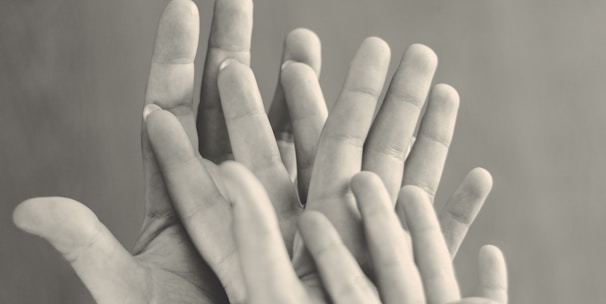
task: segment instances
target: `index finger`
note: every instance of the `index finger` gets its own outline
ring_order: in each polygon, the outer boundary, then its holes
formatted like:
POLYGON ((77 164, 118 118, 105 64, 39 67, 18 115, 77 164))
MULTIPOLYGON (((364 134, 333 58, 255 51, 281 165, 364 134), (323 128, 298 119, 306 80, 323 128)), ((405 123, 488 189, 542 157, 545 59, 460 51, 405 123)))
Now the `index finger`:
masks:
POLYGON ((240 256, 242 268, 251 303, 301 303, 306 296, 305 292, 294 271, 282 238, 276 217, 268 196, 260 182, 243 166, 234 162, 226 162, 220 166, 220 171, 225 183, 225 189, 233 207, 234 220, 233 225, 240 256))
POLYGON ((234 59, 244 64, 248 65, 250 61, 250 50, 252 31, 253 4, 251 0, 217 0, 215 4, 214 15, 212 23, 202 81, 200 101, 197 120, 197 128, 200 139, 199 149, 202 156, 215 162, 219 162, 226 159, 231 152, 227 131, 220 100, 217 82, 219 68, 222 62, 229 58, 234 59))
MULTIPOLYGON (((193 111, 194 61, 198 44, 199 26, 198 10, 194 3, 188 0, 173 0, 166 7, 163 12, 159 23, 145 97, 145 105, 154 104, 171 111, 179 120, 193 145, 197 146, 197 139, 193 111)), ((145 184, 145 207, 146 219, 159 215, 169 216, 173 211, 164 182, 150 144, 145 123, 142 123, 142 149, 145 184)), ((135 252, 144 247, 150 238, 144 234, 139 240, 135 252)))

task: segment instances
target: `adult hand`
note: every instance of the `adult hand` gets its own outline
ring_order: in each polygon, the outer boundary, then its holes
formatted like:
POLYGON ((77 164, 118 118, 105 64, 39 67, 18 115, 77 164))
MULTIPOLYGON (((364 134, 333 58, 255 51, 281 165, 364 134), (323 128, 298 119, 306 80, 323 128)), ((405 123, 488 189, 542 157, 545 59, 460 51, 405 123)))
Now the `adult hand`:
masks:
MULTIPOLYGON (((197 25, 179 26, 182 17, 177 14, 166 17, 165 27, 161 24, 155 48, 162 58, 152 65, 146 101, 147 105, 157 105, 175 115, 183 127, 191 145, 198 148, 203 158, 199 158, 198 152, 193 154, 205 168, 197 172, 187 171, 195 176, 188 179, 171 178, 175 168, 165 168, 162 173, 157 164, 162 163, 153 153, 146 134, 143 135, 143 145, 146 164, 149 197, 160 197, 167 203, 169 196, 180 218, 176 221, 184 226, 195 247, 216 274, 225 288, 231 302, 239 303, 247 299, 233 238, 231 214, 222 194, 221 183, 213 177, 216 172, 216 163, 233 157, 218 89, 217 81, 220 68, 227 59, 248 65, 250 58, 250 44, 252 28, 252 0, 220 0, 216 2, 202 80, 202 87, 199 106, 193 100, 193 60, 197 43, 197 25), (196 189, 189 192, 179 190, 190 186, 196 189)), ((296 60, 316 65, 319 71, 320 54, 318 38, 311 32, 304 29, 296 29, 287 36, 284 46, 283 60, 296 60)), ((244 137, 257 134, 254 129, 236 129, 244 137)), ((176 220, 175 210, 163 203, 160 208, 166 208, 168 216, 176 220)), ((149 208, 152 219, 148 222, 156 222, 157 207, 153 206, 149 208)), ((147 240, 143 239, 138 248, 144 248, 147 240)), ((189 147, 185 138, 180 147, 189 147)), ((180 159, 171 154, 164 159, 180 159)), ((275 99, 281 97, 279 88, 275 99)), ((153 106, 148 106, 147 110, 153 110, 153 106)))
MULTIPOLYGON (((383 87, 390 58, 388 45, 378 38, 369 38, 361 46, 352 63, 342 92, 335 104, 323 128, 318 117, 322 117, 324 102, 318 82, 304 65, 292 64, 285 67, 282 76, 283 85, 294 89, 285 90, 291 117, 297 117, 293 112, 305 113, 302 119, 297 118, 293 124, 294 140, 298 152, 299 146, 312 146, 318 141, 316 158, 299 159, 299 172, 310 172, 313 165, 313 173, 307 176, 299 174, 299 182, 310 186, 299 193, 308 193, 306 204, 308 209, 320 211, 326 215, 339 232, 345 243, 366 271, 371 274, 358 211, 349 188, 349 182, 354 175, 362 170, 375 172, 384 180, 393 203, 401 183, 420 186, 432 201, 439 182, 453 132, 459 100, 455 90, 449 86, 441 84, 434 86, 413 147, 407 158, 407 152, 413 139, 413 133, 426 97, 429 91, 437 60, 433 51, 423 45, 413 45, 407 50, 387 92, 386 97, 374 119, 375 108, 383 87)), ((455 254, 464 236, 483 203, 491 188, 491 177, 485 170, 479 168, 471 171, 448 202, 440 217, 452 256, 455 254)), ((308 264, 303 246, 295 247, 295 263, 308 264)))
MULTIPOLYGON (((204 213, 198 213, 187 204, 174 206, 147 137, 148 130, 143 126, 142 145, 145 175, 145 212, 144 223, 132 257, 90 211, 82 205, 65 198, 43 198, 26 201, 15 210, 14 219, 18 227, 49 240, 70 262, 97 301, 101 303, 201 303, 225 303, 228 299, 214 272, 218 273, 232 301, 237 304, 245 298, 245 290, 241 280, 238 259, 234 254, 235 246, 232 235, 229 208, 213 200, 197 207, 206 209, 204 213), (185 228, 193 230, 194 242, 185 228), (181 218, 177 216, 175 208, 180 212, 181 218)), ((196 4, 187 0, 174 0, 167 5, 160 20, 145 99, 147 105, 161 105, 176 115, 189 137, 184 140, 197 144, 193 98, 194 62, 198 41, 199 19, 196 4)), ((252 27, 252 2, 248 0, 216 0, 204 84, 211 83, 218 73, 213 68, 222 55, 238 55, 240 60, 246 61, 252 27)))

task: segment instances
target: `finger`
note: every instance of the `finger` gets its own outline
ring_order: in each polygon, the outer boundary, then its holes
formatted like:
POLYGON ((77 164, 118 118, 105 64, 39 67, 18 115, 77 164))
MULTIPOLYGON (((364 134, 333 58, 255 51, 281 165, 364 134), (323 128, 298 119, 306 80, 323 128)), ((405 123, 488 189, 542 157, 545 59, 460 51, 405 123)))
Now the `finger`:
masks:
MULTIPOLYGON (((198 43, 199 29, 199 20, 197 8, 193 2, 188 0, 173 0, 165 8, 159 22, 145 98, 145 104, 154 104, 171 110, 179 119, 193 144, 197 146, 197 140, 193 112, 194 60, 198 43)), ((144 226, 149 227, 151 219, 165 218, 174 213, 148 139, 145 124, 142 125, 142 149, 144 170, 145 198, 145 219, 144 226)), ((156 232, 152 229, 142 229, 143 233, 138 240, 135 251, 142 251, 156 232)))
POLYGON ((348 189, 347 185, 354 174, 360 171, 361 165, 362 149, 371 124, 376 103, 383 86, 389 63, 390 53, 388 45, 379 38, 372 37, 365 40, 356 54, 352 62, 342 91, 332 110, 331 114, 327 121, 320 141, 315 165, 316 169, 311 187, 314 188, 314 198, 325 198, 343 195, 348 189))
POLYGON ((368 172, 361 172, 352 179, 351 186, 362 215, 369 250, 371 255, 377 282, 383 303, 424 303, 425 299, 421 279, 413 258, 413 254, 409 236, 404 231, 394 211, 392 202, 387 191, 380 178, 375 174, 368 172))
POLYGON ((406 221, 411 234, 415 258, 425 289, 425 293, 428 303, 447 303, 461 299, 448 249, 441 232, 440 227, 431 202, 424 191, 414 186, 404 186, 400 192, 397 204, 401 204, 406 221))
MULTIPOLYGON (((282 64, 292 61, 299 62, 308 65, 313 70, 316 79, 320 76, 321 62, 321 46, 320 41, 315 33, 307 29, 301 28, 292 31, 288 34, 284 42, 284 48, 282 56, 282 64)), ((277 85, 268 115, 273 129, 277 136, 281 133, 291 133, 290 119, 286 103, 287 96, 284 95, 283 85, 279 81, 277 85)))
POLYGON ((352 253, 365 270, 368 265, 367 251, 360 240, 360 236, 363 232, 359 222, 360 216, 349 188, 349 183, 354 174, 361 170, 362 150, 366 136, 370 127, 377 99, 382 89, 389 63, 390 51, 388 45, 379 38, 372 37, 365 40, 356 54, 352 62, 342 91, 327 120, 320 139, 309 189, 309 196, 307 202, 307 208, 323 212, 331 221, 352 253))
POLYGON ((351 254, 347 249, 341 240, 337 232, 325 216, 320 213, 311 211, 307 211, 302 214, 299 221, 299 229, 302 237, 308 250, 312 256, 320 274, 324 286, 334 303, 380 303, 377 295, 370 282, 364 274, 351 254))
POLYGON ((492 186, 492 178, 489 172, 482 168, 475 168, 469 172, 463 181, 450 198, 439 213, 439 219, 445 239, 447 244, 452 258, 454 258, 470 227, 478 214, 491 190, 492 186))
POLYGON ((260 182, 243 166, 234 162, 226 162, 220 166, 221 175, 224 181, 229 199, 233 206, 234 224, 234 232, 241 260, 243 273, 249 293, 249 301, 257 303, 301 303, 305 297, 305 292, 298 280, 293 269, 281 235, 276 216, 268 196, 260 182))
MULTIPOLYGON (((279 81, 278 82, 268 114, 271 125, 277 140, 278 145, 282 159, 292 179, 296 177, 296 155, 294 147, 291 120, 288 112, 283 84, 279 81)), ((321 65, 321 46, 320 41, 315 33, 307 29, 299 28, 290 32, 285 39, 282 57, 283 67, 287 62, 294 61, 309 65, 315 73, 315 78, 319 77, 321 65)), ((281 80, 281 70, 278 77, 281 80)))
POLYGON ((314 161, 321 132, 327 117, 328 113, 322 91, 316 74, 310 66, 305 64, 293 62, 287 62, 282 70, 281 79, 282 86, 285 88, 285 94, 294 134, 294 142, 296 149, 299 195, 304 203, 306 200, 314 161))
POLYGON ((88 208, 81 204, 70 199, 59 197, 46 197, 27 200, 19 205, 13 213, 13 220, 17 227, 29 233, 42 237, 51 243, 71 265, 98 303, 118 303, 127 298, 132 299, 137 302, 144 302, 146 299, 133 299, 133 295, 147 295, 147 290, 145 269, 137 264, 133 258, 88 208))
POLYGON ((498 303, 503 304, 508 303, 508 293, 507 270, 504 257, 498 247, 490 245, 485 245, 480 250, 478 262, 479 262, 479 278, 480 284, 478 292, 478 296, 494 300, 498 303))
POLYGON ((450 86, 442 84, 437 84, 431 91, 426 112, 422 120, 416 140, 405 165, 406 169, 404 173, 403 182, 404 185, 414 185, 424 190, 432 201, 440 181, 444 165, 454 130, 459 102, 459 98, 455 89, 450 86))
POLYGON ((214 14, 212 23, 202 81, 200 103, 198 110, 197 127, 200 138, 199 150, 202 156, 215 162, 219 162, 226 159, 231 152, 227 130, 222 110, 217 82, 220 64, 230 57, 248 66, 250 59, 250 51, 252 28, 253 2, 249 0, 217 0, 215 3, 214 14))
POLYGON ((231 225, 232 216, 229 204, 220 192, 208 171, 203 165, 195 149, 188 140, 187 136, 175 117, 169 111, 159 110, 148 112, 146 119, 151 144, 156 155, 171 198, 192 241, 200 253, 220 279, 232 301, 239 303, 244 300, 245 292, 245 285, 241 278, 239 259, 236 253, 236 246, 231 225))
POLYGON ((416 44, 409 47, 403 56, 402 60, 392 80, 384 101, 373 123, 364 151, 363 170, 377 173, 383 179, 394 205, 401 185, 405 158, 412 141, 413 134, 422 108, 425 102, 437 64, 437 57, 431 49, 423 45, 416 44))
POLYGON ((229 61, 221 71, 219 77, 219 87, 222 99, 231 144, 235 159, 246 166, 260 180, 267 190, 278 215, 287 248, 291 248, 296 228, 295 217, 300 210, 297 197, 287 171, 282 163, 275 139, 264 108, 254 75, 249 67, 234 61, 229 61))
POLYGON ((145 104, 155 104, 174 113, 180 120, 193 143, 197 145, 197 138, 195 131, 193 108, 194 61, 198 44, 199 28, 199 19, 197 7, 191 0, 173 0, 166 7, 161 17, 157 33, 145 100, 145 104))

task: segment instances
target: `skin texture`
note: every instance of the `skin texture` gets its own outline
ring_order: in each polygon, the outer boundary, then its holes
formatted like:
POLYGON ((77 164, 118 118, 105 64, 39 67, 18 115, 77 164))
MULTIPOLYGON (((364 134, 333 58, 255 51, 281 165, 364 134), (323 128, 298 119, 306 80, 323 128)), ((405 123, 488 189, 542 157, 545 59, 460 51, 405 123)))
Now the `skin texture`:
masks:
MULTIPOLYGON (((231 233, 229 207, 216 204, 209 208, 210 213, 197 213, 197 207, 190 205, 175 206, 160 171, 148 138, 148 129, 144 126, 142 132, 142 144, 146 191, 144 224, 132 256, 127 252, 87 208, 77 202, 64 198, 43 198, 28 200, 15 209, 14 218, 16 225, 24 230, 47 239, 68 259, 98 303, 227 303, 226 290, 235 304, 245 299, 244 286, 238 280, 232 281, 232 276, 240 275, 237 257, 233 256, 235 245, 232 237, 220 238, 231 233), (192 240, 186 232, 186 227, 196 231, 214 232, 192 240), (204 226, 196 225, 197 217, 186 215, 190 212, 205 216, 204 226), (216 219, 226 218, 222 225, 217 225, 212 216, 216 219), (215 272, 223 278, 224 288, 217 278, 215 272), (180 219, 177 212, 182 212, 180 219)), ((160 19, 146 93, 146 104, 155 104, 171 110, 186 132, 186 142, 198 145, 196 132, 193 96, 194 65, 199 27, 198 12, 193 2, 184 0, 174 0, 167 5, 160 19)), ((207 55, 215 57, 233 39, 250 40, 252 9, 251 1, 217 1, 210 40, 214 50, 207 55), (244 21, 236 24, 235 19, 244 21)))
MULTIPOLYGON (((261 98, 257 88, 254 76, 248 67, 234 60, 228 60, 223 64, 218 80, 227 127, 230 134, 230 141, 234 157, 245 166, 256 176, 267 191, 278 217, 278 223, 287 252, 292 248, 290 231, 294 231, 291 227, 301 211, 298 206, 292 183, 285 167, 281 162, 280 154, 267 118, 264 113, 261 98), (249 134, 246 130, 255 130, 255 134, 249 134)), ((174 134, 163 136, 164 140, 158 141, 151 136, 161 166, 171 189, 176 194, 181 193, 182 197, 176 199, 177 205, 181 201, 194 201, 200 194, 199 185, 204 183, 203 176, 191 172, 204 171, 204 160, 193 152, 193 148, 183 145, 185 135, 174 134)), ((325 302, 324 292, 320 286, 318 274, 313 262, 309 261, 298 262, 295 254, 294 268, 308 294, 309 302, 325 302)), ((373 51, 375 43, 382 43, 378 39, 362 45, 360 52, 370 58, 375 58, 373 51)), ((348 170, 352 170, 349 161, 331 165, 333 170, 342 170, 338 165, 344 166, 348 170)), ((336 183, 326 179, 323 190, 334 188, 336 183)), ((159 111, 148 119, 153 122, 155 117, 165 115, 167 111, 159 111)), ((346 157, 356 157, 355 153, 342 153, 346 157)), ((284 65, 284 70, 298 63, 284 65)), ((307 75, 314 75, 307 69, 303 69, 307 75)), ((302 242, 294 245, 297 251, 302 242)), ((345 136, 333 136, 337 138, 352 138, 345 136)), ((365 69, 366 65, 360 64, 360 69, 365 69)), ((349 181, 345 181, 347 191, 349 181)), ((356 277, 364 277, 362 272, 356 277)), ((344 178, 332 178, 339 181, 344 178)), ((333 113, 340 113, 337 108, 333 113)), ((447 131, 453 127, 446 126, 447 131)), ((357 228, 362 229, 361 222, 357 228)), ((448 114, 453 111, 442 111, 448 114)), ((353 67, 357 64, 354 59, 353 67)))
MULTIPOLYGON (((410 215, 409 231, 403 229, 393 209, 387 190, 378 176, 369 172, 362 172, 353 178, 351 185, 359 204, 367 236, 375 241, 369 244, 373 262, 378 272, 377 290, 363 272, 340 238, 335 228, 323 214, 313 211, 304 212, 298 223, 299 230, 314 261, 332 303, 507 303, 507 279, 503 256, 497 248, 489 245, 482 248, 479 255, 480 271, 479 297, 461 299, 447 247, 440 231, 436 215, 429 201, 422 190, 415 186, 406 186, 400 191, 399 200, 410 215)), ((297 277, 284 246, 275 212, 267 194, 253 174, 240 164, 233 162, 226 162, 219 167, 221 178, 225 183, 235 222, 234 230, 243 268, 243 273, 249 292, 249 303, 310 303, 311 299, 305 291, 304 283, 297 277)))
MULTIPOLYGON (((323 116, 321 92, 318 82, 312 78, 310 71, 299 64, 292 64, 284 67, 282 79, 283 84, 305 83, 304 89, 294 90, 287 100, 293 107, 305 113, 293 127, 295 146, 299 142, 311 143, 318 142, 314 161, 301 160, 298 168, 311 173, 309 182, 305 176, 299 176, 299 193, 306 193, 306 209, 318 211, 326 215, 336 228, 346 245, 369 276, 373 275, 363 235, 359 212, 349 189, 348 183, 354 175, 362 170, 374 172, 381 177, 386 186, 393 205, 400 185, 415 185, 424 190, 428 198, 433 201, 435 192, 438 187, 454 128, 459 101, 456 91, 448 85, 438 84, 430 91, 431 83, 437 60, 433 51, 422 45, 413 45, 406 51, 389 87, 385 99, 374 118, 373 114, 385 80, 390 55, 388 46, 377 37, 365 40, 352 62, 342 91, 324 125, 317 123, 323 116), (422 121, 415 143, 407 156, 410 145, 414 140, 413 132, 418 119, 422 121), (419 117, 426 95, 429 95, 427 109, 423 117, 419 117)), ((453 258, 470 224, 489 193, 492 183, 490 175, 482 168, 472 170, 440 213, 441 226, 446 230, 447 245, 453 258)), ((313 281, 318 279, 307 275, 313 271, 306 253, 300 243, 295 240, 294 262, 301 276, 313 281)))
MULTIPOLYGON (((15 210, 14 221, 21 229, 45 238, 65 256, 98 302, 103 303, 224 303, 229 299, 233 303, 245 302, 247 290, 241 270, 227 188, 222 182, 216 162, 234 158, 242 163, 260 180, 278 215, 278 225, 288 253, 294 255, 297 274, 302 279, 313 302, 323 302, 325 296, 309 259, 299 261, 297 254, 305 256, 303 242, 295 240, 296 221, 302 211, 301 201, 318 211, 323 194, 349 200, 349 211, 329 207, 323 210, 342 235, 345 245, 368 272, 368 255, 361 240, 350 237, 363 229, 359 218, 351 217, 351 195, 347 194, 347 181, 362 168, 369 168, 398 187, 402 178, 402 168, 385 164, 393 159, 416 169, 404 174, 403 180, 421 183, 430 195, 437 186, 454 121, 451 103, 438 103, 426 111, 440 119, 429 120, 421 130, 443 130, 447 141, 412 152, 408 159, 400 152, 407 150, 413 135, 403 141, 394 134, 401 131, 400 121, 413 126, 416 122, 415 117, 395 120, 380 112, 371 128, 372 118, 345 103, 353 100, 371 111, 381 90, 389 57, 387 46, 378 38, 365 40, 354 60, 343 93, 325 127, 327 112, 317 80, 320 67, 319 41, 313 33, 299 28, 286 38, 281 81, 277 89, 272 115, 273 131, 264 110, 252 71, 248 68, 253 3, 248 0, 218 0, 216 4, 204 71, 200 103, 195 105, 193 89, 194 68, 199 26, 196 6, 188 0, 173 0, 167 6, 160 20, 146 93, 146 122, 141 130, 146 192, 144 225, 132 255, 128 253, 90 211, 81 204, 66 198, 39 198, 26 201, 15 210), (328 179, 331 173, 314 168, 314 159, 328 163, 332 154, 358 161, 344 167, 337 179, 328 179), (275 139, 275 134, 289 132, 292 125, 293 142, 275 139), (351 122, 359 119, 370 136, 365 144, 366 131, 353 128, 351 122), (166 144, 164 134, 177 134, 173 145, 166 144), (162 126, 173 120, 180 128, 168 129, 162 126), (433 123, 449 117, 444 129, 433 123), (279 103, 287 104, 288 116, 280 109, 279 103), (295 170, 293 164, 293 143, 297 150, 295 170), (429 161, 428 176, 422 168, 429 161), (351 121, 343 120, 351 114, 355 115, 351 121), (397 169, 385 173, 384 167, 397 169), (291 182, 296 174, 298 185, 291 182), (362 145, 367 153, 360 153, 362 145)), ((441 220, 452 228, 448 245, 453 255, 490 189, 486 182, 487 173, 477 178, 465 179, 458 194, 447 205, 447 211, 441 220)), ((411 71, 408 77, 395 76, 387 96, 408 96, 407 83, 423 82, 411 71)), ((398 75, 420 60, 406 55, 398 75)), ((452 96, 438 92, 435 100, 450 100, 452 96)), ((417 72, 422 80, 432 77, 417 72)))
MULTIPOLYGON (((221 0, 216 2, 203 79, 201 101, 198 108, 193 97, 194 66, 199 28, 198 13, 194 3, 186 0, 173 0, 167 6, 160 19, 145 98, 145 116, 162 107, 174 116, 184 131, 179 143, 194 155, 200 156, 190 146, 198 146, 211 159, 203 159, 201 168, 193 173, 202 183, 194 185, 185 183, 175 185, 167 177, 176 169, 167 169, 162 173, 156 153, 152 151, 151 135, 154 131, 142 124, 142 147, 145 175, 145 211, 144 224, 132 255, 125 250, 91 212, 81 204, 66 198, 40 198, 26 201, 15 210, 14 221, 21 229, 45 238, 64 254, 99 303, 164 303, 168 302, 189 303, 226 303, 228 298, 233 303, 243 303, 246 295, 233 236, 231 215, 229 205, 223 196, 221 182, 215 183, 217 168, 213 162, 231 158, 230 148, 211 149, 221 147, 227 137, 213 138, 213 134, 221 134, 225 121, 218 94, 217 80, 220 64, 228 57, 248 64, 252 19, 252 2, 247 0, 221 0), (185 185, 197 189, 192 197, 185 196, 175 189, 185 185), (82 246, 95 250, 81 250, 82 246)), ((284 58, 295 58, 305 62, 319 57, 319 42, 314 34, 307 30, 299 29, 289 34, 285 42, 284 58)), ((188 154, 181 154, 182 158, 172 155, 165 159, 180 160, 188 154)), ((247 134, 256 134, 251 128, 247 134)), ((184 165, 177 161, 172 164, 184 165)))

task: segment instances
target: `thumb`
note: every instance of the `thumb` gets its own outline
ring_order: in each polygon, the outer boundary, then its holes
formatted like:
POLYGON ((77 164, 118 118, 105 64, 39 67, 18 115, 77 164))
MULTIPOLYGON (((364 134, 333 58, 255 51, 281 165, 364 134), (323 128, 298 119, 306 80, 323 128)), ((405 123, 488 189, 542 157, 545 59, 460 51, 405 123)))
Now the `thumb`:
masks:
POLYGON ((93 212, 82 204, 68 198, 56 197, 47 197, 30 199, 18 205, 13 214, 13 220, 17 227, 27 232, 43 238, 50 242, 63 256, 71 265, 98 303, 117 303, 126 300, 144 300, 145 290, 145 277, 144 268, 139 266, 133 258, 98 219, 93 212), (134 295, 142 298, 133 299, 134 295))

